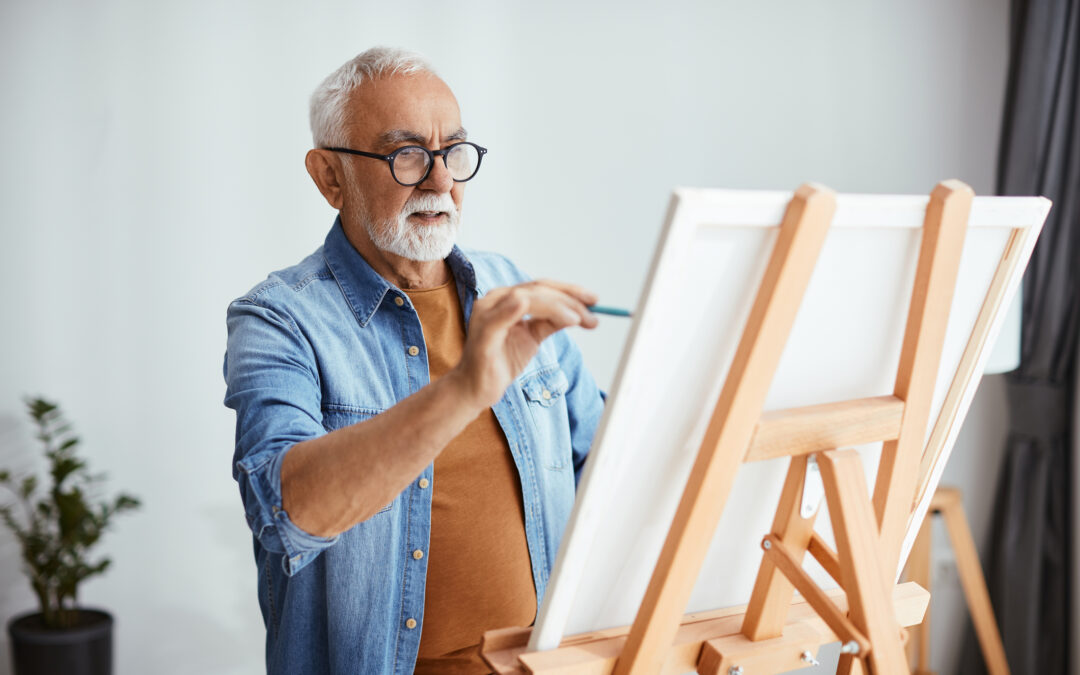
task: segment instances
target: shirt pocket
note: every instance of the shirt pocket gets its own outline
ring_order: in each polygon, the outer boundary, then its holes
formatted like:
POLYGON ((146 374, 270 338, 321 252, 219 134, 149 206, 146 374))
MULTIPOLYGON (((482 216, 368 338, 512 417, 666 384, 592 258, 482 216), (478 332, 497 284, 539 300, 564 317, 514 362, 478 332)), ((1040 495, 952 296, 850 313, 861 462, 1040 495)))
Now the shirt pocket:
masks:
POLYGON ((520 378, 519 383, 526 402, 528 417, 535 433, 531 444, 541 466, 550 470, 565 471, 572 465, 568 414, 565 395, 570 385, 565 374, 556 364, 539 369, 520 378))
MULTIPOLYGON (((324 403, 321 410, 323 418, 322 423, 328 433, 372 418, 383 411, 375 408, 332 403, 324 403)), ((377 511, 375 515, 381 514, 390 511, 397 500, 394 500, 377 511)))

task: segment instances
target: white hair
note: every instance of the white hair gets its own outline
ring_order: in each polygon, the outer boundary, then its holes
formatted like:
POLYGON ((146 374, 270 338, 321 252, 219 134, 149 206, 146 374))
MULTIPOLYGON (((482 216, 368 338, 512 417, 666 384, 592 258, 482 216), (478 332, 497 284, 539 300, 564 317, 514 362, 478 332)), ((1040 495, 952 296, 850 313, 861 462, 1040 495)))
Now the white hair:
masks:
POLYGON ((437 75, 421 54, 401 49, 385 47, 373 47, 363 52, 344 64, 328 76, 313 93, 310 100, 310 125, 315 147, 346 146, 345 129, 349 96, 366 79, 374 79, 400 74, 411 74, 423 72, 437 75))

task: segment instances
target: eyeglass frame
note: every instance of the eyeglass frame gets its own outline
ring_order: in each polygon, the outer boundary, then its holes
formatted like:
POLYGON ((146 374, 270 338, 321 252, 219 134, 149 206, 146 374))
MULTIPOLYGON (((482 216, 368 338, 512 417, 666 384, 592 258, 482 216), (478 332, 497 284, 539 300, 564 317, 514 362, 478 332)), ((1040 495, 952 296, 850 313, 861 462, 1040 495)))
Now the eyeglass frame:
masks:
POLYGON ((464 179, 452 179, 456 182, 460 183, 469 181, 477 174, 482 163, 483 156, 489 151, 485 148, 469 141, 460 141, 438 150, 431 150, 421 145, 409 145, 399 148, 388 154, 373 153, 340 147, 327 147, 322 149, 334 152, 340 152, 358 156, 379 159, 387 162, 393 178, 398 184, 407 187, 411 187, 421 184, 429 177, 437 156, 442 156, 445 166, 448 170, 447 154, 455 148, 461 145, 470 145, 476 149, 478 154, 477 164, 472 174, 464 179), (399 180, 394 169, 394 160, 402 151, 417 148, 423 151, 428 155, 429 161, 427 168, 423 176, 417 181, 413 183, 405 183, 399 180))

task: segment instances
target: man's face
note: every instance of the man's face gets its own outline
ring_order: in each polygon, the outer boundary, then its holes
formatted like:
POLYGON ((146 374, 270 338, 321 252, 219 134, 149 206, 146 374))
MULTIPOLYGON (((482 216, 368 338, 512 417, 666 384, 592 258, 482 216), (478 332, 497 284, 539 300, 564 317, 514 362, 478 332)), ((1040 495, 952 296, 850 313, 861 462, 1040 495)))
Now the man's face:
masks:
MULTIPOLYGON (((369 239, 381 250, 413 260, 435 260, 445 257, 456 236, 465 184, 453 182, 440 156, 436 157, 429 174, 423 182, 414 186, 402 186, 394 180, 387 162, 369 158, 340 154, 345 176, 343 196, 342 220, 348 234, 369 239)), ((352 95, 346 134, 349 148, 384 154, 408 145, 419 145, 435 151, 464 138, 457 102, 449 88, 439 79, 428 73, 365 81, 352 95)))

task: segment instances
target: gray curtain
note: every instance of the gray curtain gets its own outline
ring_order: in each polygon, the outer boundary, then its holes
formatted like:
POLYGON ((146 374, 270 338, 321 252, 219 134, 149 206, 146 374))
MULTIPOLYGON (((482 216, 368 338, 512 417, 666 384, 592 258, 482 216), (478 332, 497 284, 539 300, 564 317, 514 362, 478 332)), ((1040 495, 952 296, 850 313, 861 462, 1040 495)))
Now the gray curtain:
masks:
MULTIPOLYGON (((1000 195, 1044 195, 1054 202, 1024 279, 1021 365, 1008 376, 1010 432, 997 492, 989 555, 985 565, 991 596, 1013 675, 1072 673, 1069 660, 1072 523, 1072 445, 1077 426, 1073 415, 1076 390, 1077 339, 1080 322, 1080 155, 1080 0, 1014 0, 1012 9, 1011 52, 998 171, 1000 195)), ((961 672, 986 672, 973 635, 969 631, 961 672)))

